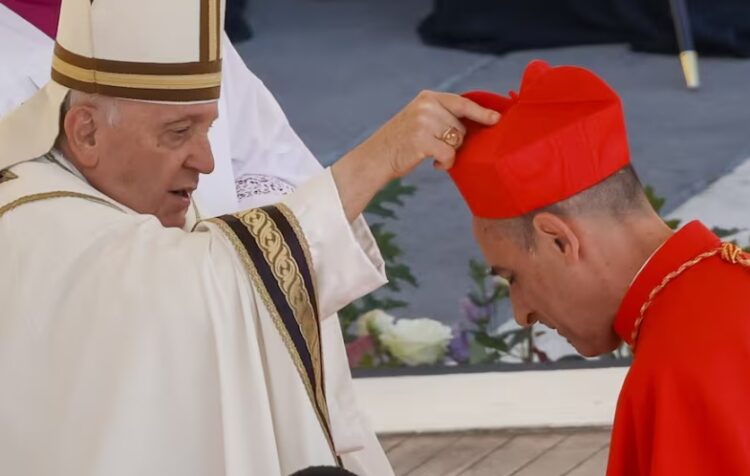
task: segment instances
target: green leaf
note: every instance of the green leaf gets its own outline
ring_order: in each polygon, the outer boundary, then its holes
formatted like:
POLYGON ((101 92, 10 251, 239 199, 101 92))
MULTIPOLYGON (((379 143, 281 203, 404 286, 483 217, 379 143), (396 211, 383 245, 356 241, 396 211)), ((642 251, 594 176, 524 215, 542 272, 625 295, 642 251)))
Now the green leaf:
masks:
POLYGON ((489 269, 487 265, 482 262, 478 261, 474 259, 470 259, 469 265, 470 267, 470 276, 473 280, 478 281, 484 281, 489 275, 489 269))
POLYGON ((476 341, 476 339, 471 339, 469 346, 469 364, 474 365, 484 363, 489 363, 494 362, 499 354, 495 351, 490 350, 476 341))
POLYGON ((402 254, 402 249, 395 244, 395 234, 378 229, 373 231, 373 235, 380 250, 381 254, 385 260, 392 260, 398 257, 402 254))
MULTIPOLYGON (((658 196, 655 192, 652 186, 648 185, 644 187, 644 192, 649 202, 656 212, 660 213, 664 205, 666 200, 662 197, 658 196)), ((671 220, 666 220, 665 222, 670 228, 674 230, 678 228, 682 220, 676 219, 671 220)))
POLYGON ((475 340, 480 344, 486 347, 497 350, 501 352, 505 353, 509 352, 509 348, 504 339, 497 337, 490 336, 483 332, 476 332, 475 335, 475 340))
POLYGON ((665 222, 669 228, 673 229, 671 230, 676 230, 679 226, 681 222, 681 220, 677 219, 673 219, 671 220, 666 220, 665 222))
POLYGON ((405 205, 402 199, 405 196, 412 196, 415 192, 417 187, 404 185, 400 178, 391 182, 376 195, 365 210, 366 213, 384 218, 395 218, 396 215, 392 207, 405 205))
POLYGON ((509 296, 509 290, 507 286, 501 285, 497 285, 494 289, 489 301, 494 302, 499 301, 509 296))
POLYGON ((528 328, 516 329, 509 331, 507 331, 495 337, 505 340, 505 339, 510 338, 510 341, 506 343, 510 351, 520 344, 528 340, 531 332, 531 327, 528 328))
POLYGON ((418 284, 417 280, 413 275, 409 267, 404 264, 395 264, 389 265, 385 265, 386 273, 390 280, 388 285, 392 290, 397 291, 401 290, 399 282, 405 282, 417 288, 418 284))
POLYGON ((719 227, 713 227, 711 231, 715 234, 720 238, 724 238, 735 234, 742 230, 738 229, 740 228, 733 228, 727 229, 719 227))
POLYGON ((407 307, 408 303, 401 300, 390 298, 383 298, 379 299, 377 298, 373 298, 373 307, 369 310, 376 309, 380 309, 385 311, 407 307))
POLYGON ((649 185, 645 185, 644 190, 645 194, 649 202, 656 212, 659 213, 663 207, 665 203, 665 199, 657 195, 654 191, 653 187, 649 185))
POLYGON ((359 363, 358 368, 369 369, 376 367, 375 357, 371 354, 365 354, 359 363))

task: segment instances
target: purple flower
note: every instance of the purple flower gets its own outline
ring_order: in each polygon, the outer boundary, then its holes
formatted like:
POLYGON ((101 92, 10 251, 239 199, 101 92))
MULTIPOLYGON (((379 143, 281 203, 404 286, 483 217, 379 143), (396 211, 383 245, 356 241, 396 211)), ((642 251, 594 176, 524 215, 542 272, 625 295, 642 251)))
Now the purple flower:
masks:
POLYGON ((454 332, 454 337, 449 344, 448 349, 449 354, 457 363, 468 363, 470 359, 470 340, 471 332, 466 330, 462 330, 454 332))
POLYGON ((461 302, 461 309, 466 319, 473 323, 477 323, 481 321, 487 319, 491 316, 491 306, 478 306, 468 297, 464 297, 461 302))

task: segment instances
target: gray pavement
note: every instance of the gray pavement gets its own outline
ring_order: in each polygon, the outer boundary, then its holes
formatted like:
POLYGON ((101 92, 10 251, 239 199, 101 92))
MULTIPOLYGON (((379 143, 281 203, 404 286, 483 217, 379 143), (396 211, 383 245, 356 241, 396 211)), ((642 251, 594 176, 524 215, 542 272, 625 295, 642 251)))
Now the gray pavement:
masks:
MULTIPOLYGON (((363 139, 422 89, 461 91, 478 88, 493 89, 504 93, 516 87, 525 64, 533 58, 542 58, 553 64, 577 64, 594 69, 621 93, 626 110, 633 161, 642 178, 667 199, 666 210, 672 210, 719 178, 750 156, 750 61, 731 59, 701 59, 703 87, 698 93, 685 90, 676 57, 632 53, 624 46, 615 45, 521 52, 499 57, 425 47, 414 31, 419 20, 431 10, 430 0, 255 0, 250 13, 257 38, 237 46, 250 67, 273 91, 297 131, 322 163, 330 163, 363 139)), ((419 189, 400 212, 400 220, 390 225, 406 253, 406 259, 421 282, 420 288, 403 294, 411 307, 398 314, 405 316, 425 316, 452 322, 459 314, 458 303, 469 287, 467 259, 480 256, 469 234, 469 214, 447 177, 425 166, 407 179, 419 189)))

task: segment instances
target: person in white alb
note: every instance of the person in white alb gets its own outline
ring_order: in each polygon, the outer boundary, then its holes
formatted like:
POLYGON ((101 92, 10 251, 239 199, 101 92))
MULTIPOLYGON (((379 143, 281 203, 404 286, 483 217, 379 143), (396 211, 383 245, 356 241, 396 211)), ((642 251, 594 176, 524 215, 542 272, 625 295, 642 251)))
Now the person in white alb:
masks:
MULTIPOLYGON (((450 167, 462 128, 457 116, 491 124, 496 114, 455 95, 424 92, 364 143, 275 205, 244 210, 239 202, 220 217, 201 221, 191 198, 222 159, 207 132, 221 112, 221 0, 129 0, 63 0, 50 81, 0 120, 0 246, 3 250, 0 284, 0 463, 7 474, 62 475, 176 474, 285 475, 311 465, 349 464, 345 458, 361 451, 342 451, 346 421, 356 421, 345 378, 333 384, 327 376, 340 345, 340 329, 332 316, 340 307, 384 283, 383 263, 360 213, 379 188, 431 156, 443 167, 450 167), (329 326, 339 333, 330 346, 325 330, 329 326)), ((360 448, 376 441, 360 434, 360 448)), ((231 122, 234 101, 230 100, 225 114, 231 122)))
MULTIPOLYGON (((250 71, 226 36, 222 34, 223 59, 221 93, 218 104, 219 115, 209 133, 214 162, 213 173, 202 176, 193 198, 200 215, 210 217, 273 203, 322 170, 321 165, 293 130, 278 103, 260 79, 250 71)), ((0 0, 0 60, 6 67, 0 69, 0 116, 18 106, 44 86, 49 80, 55 33, 61 0, 0 0)), ((333 438, 337 453, 348 466, 362 475, 386 476, 392 473, 389 463, 367 419, 360 413, 354 392, 340 325, 336 315, 322 322, 322 338, 326 383, 333 438)))

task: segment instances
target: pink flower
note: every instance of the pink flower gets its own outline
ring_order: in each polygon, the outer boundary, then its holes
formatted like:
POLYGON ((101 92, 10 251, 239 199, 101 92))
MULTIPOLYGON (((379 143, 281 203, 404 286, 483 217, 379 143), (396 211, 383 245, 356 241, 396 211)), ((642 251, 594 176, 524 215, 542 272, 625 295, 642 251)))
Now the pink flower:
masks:
POLYGON ((361 363, 365 356, 375 354, 375 343, 371 335, 368 335, 358 338, 345 346, 350 367, 353 368, 358 367, 361 363))

